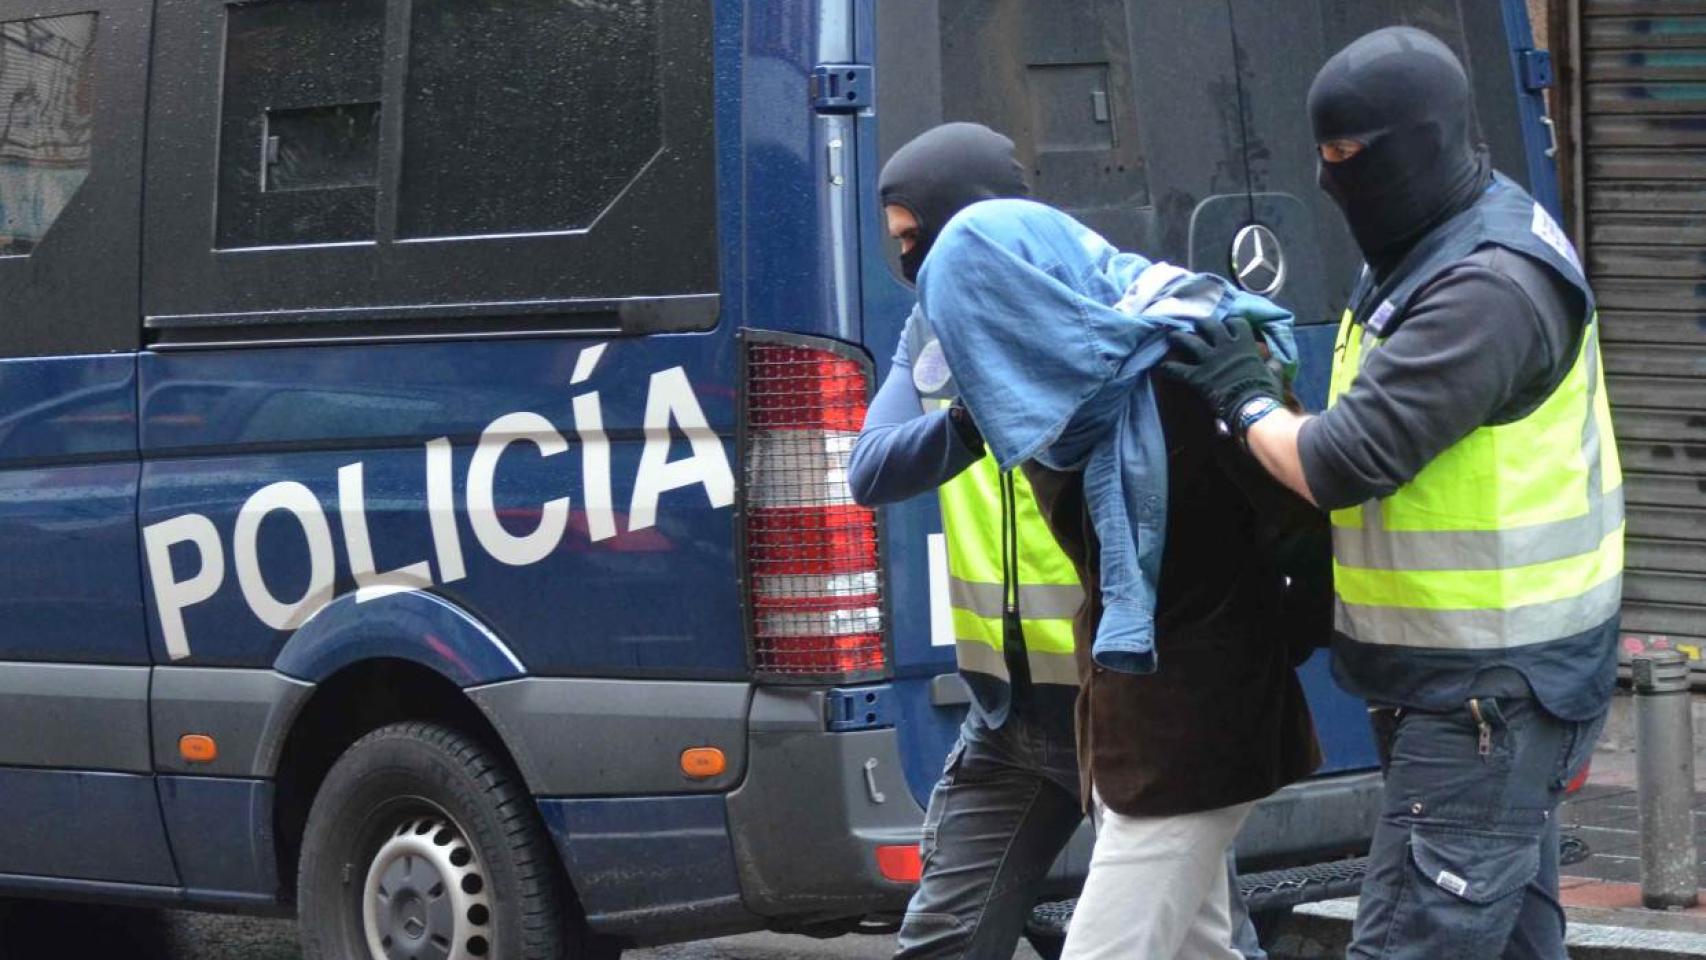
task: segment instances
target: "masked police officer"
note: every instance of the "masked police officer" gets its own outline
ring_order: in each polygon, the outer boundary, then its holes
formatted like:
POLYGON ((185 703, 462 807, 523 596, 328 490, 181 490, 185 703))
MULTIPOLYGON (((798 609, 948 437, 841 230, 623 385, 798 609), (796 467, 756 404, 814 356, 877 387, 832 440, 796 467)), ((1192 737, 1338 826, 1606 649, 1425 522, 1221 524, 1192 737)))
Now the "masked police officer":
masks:
POLYGON ((1445 45, 1418 29, 1391 28, 1362 37, 1332 58, 1316 78, 1307 101, 1320 151, 1320 184, 1336 200, 1367 263, 1338 336, 1326 413, 1296 416, 1278 403, 1279 388, 1240 321, 1177 337, 1169 374, 1195 386, 1270 473, 1332 513, 1337 603, 1333 668, 1341 686, 1367 699, 1390 743, 1383 805, 1349 956, 1356 958, 1563 958, 1564 915, 1558 901, 1556 808, 1565 786, 1592 750, 1614 683, 1624 533, 1621 478, 1599 359, 1594 301, 1573 248, 1547 212, 1513 182, 1493 172, 1471 138, 1471 94, 1463 67, 1445 45))

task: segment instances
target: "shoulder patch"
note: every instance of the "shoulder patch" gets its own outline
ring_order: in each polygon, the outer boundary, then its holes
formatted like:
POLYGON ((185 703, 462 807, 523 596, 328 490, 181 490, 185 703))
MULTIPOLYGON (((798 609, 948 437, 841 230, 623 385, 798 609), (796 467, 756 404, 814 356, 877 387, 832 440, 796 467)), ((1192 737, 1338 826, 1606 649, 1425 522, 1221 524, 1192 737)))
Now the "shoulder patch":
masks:
POLYGON ((1396 311, 1395 304, 1390 300, 1386 300, 1380 306, 1369 318, 1365 325, 1369 332, 1378 337, 1383 335, 1385 328, 1392 318, 1396 311))
POLYGON ((928 397, 939 393, 948 387, 953 378, 938 339, 931 339, 920 352, 919 356, 913 360, 912 376, 915 388, 920 395, 928 397))
POLYGON ((1579 256, 1573 245, 1555 220, 1539 202, 1534 204, 1531 228, 1532 232, 1574 267, 1580 274, 1582 267, 1579 256))

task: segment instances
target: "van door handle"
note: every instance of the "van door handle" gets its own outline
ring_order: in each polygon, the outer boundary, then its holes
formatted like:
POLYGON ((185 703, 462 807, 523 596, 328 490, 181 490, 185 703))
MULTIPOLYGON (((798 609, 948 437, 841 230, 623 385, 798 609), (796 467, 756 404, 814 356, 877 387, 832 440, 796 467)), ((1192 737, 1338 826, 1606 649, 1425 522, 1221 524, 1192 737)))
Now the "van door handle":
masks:
POLYGON ((1549 159, 1556 159, 1558 152, 1558 139, 1555 121, 1549 115, 1543 113, 1540 118, 1540 122, 1546 127, 1549 135, 1550 145, 1544 154, 1549 159))
POLYGON ((876 777, 876 772, 880 762, 875 757, 867 759, 863 765, 863 771, 869 798, 875 804, 886 804, 886 796, 879 788, 876 777))

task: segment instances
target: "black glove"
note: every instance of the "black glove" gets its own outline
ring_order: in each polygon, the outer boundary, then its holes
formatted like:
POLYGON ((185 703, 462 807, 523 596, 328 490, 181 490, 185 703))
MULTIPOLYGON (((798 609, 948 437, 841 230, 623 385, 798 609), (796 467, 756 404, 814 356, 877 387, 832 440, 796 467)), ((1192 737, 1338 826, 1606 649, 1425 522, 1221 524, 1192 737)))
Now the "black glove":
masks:
POLYGON ((955 397, 948 409, 948 418, 956 433, 966 449, 979 454, 984 453, 984 440, 969 411, 961 398, 955 397))
POLYGON ((1199 322, 1196 332, 1175 331, 1169 334, 1171 359, 1158 366, 1162 373, 1189 386, 1205 399, 1220 420, 1229 426, 1237 423, 1239 411, 1250 401, 1263 398, 1279 401, 1284 393, 1279 378, 1260 353, 1249 321, 1233 315, 1223 320, 1210 318, 1199 322))

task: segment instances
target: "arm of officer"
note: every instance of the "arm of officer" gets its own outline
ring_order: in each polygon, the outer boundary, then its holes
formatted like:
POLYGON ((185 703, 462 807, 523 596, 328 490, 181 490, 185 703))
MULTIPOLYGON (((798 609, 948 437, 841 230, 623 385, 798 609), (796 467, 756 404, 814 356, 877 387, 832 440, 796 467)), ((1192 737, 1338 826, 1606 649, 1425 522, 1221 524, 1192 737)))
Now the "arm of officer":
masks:
POLYGON ((1281 410, 1258 421, 1248 430, 1247 443, 1258 461, 1282 482, 1327 510, 1347 507, 1390 495, 1463 437, 1483 425, 1526 415, 1566 371, 1571 342, 1557 320, 1570 317, 1566 309, 1542 311, 1510 273, 1539 267, 1501 261, 1523 259, 1506 251, 1492 251, 1448 272, 1418 296, 1402 322, 1382 346, 1367 357, 1353 385, 1328 412, 1309 418, 1281 410), (1547 381, 1526 409, 1508 409, 1533 393, 1536 381, 1547 381))
MULTIPOLYGON (((1484 424, 1525 415, 1565 373, 1580 326, 1555 282, 1534 262, 1497 248, 1479 253, 1419 293, 1396 331, 1366 359, 1351 389, 1325 414, 1310 417, 1280 408, 1250 425, 1245 437, 1253 455, 1275 478, 1322 508, 1336 509, 1390 494, 1465 435, 1484 424), (1539 310, 1532 293, 1548 302, 1539 310)), ((1237 322, 1194 335, 1174 334, 1176 352, 1183 357, 1164 368, 1203 393, 1230 424, 1252 399, 1277 396, 1278 384, 1259 375, 1247 324, 1237 322)))
POLYGON ((967 441, 975 438, 975 429, 956 425, 946 409, 925 412, 912 381, 912 366, 904 332, 889 372, 868 409, 867 417, 852 451, 847 478, 855 501, 865 505, 894 503, 931 490, 948 481, 984 455, 981 439, 973 446, 967 441))

